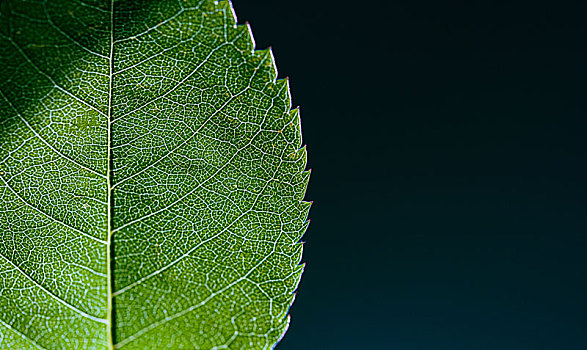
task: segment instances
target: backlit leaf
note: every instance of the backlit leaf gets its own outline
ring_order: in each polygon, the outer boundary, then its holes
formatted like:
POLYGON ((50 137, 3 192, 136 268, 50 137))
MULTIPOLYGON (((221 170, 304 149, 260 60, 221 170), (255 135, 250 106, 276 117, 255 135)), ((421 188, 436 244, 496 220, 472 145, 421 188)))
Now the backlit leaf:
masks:
POLYGON ((0 6, 0 348, 12 349, 271 349, 283 335, 289 322, 287 313, 302 273, 300 239, 306 228, 309 203, 302 201, 309 175, 305 170, 306 152, 302 146, 299 111, 291 108, 288 80, 278 80, 271 50, 256 50, 249 25, 237 25, 231 3, 193 0, 106 1, 102 0, 1 0, 0 6))

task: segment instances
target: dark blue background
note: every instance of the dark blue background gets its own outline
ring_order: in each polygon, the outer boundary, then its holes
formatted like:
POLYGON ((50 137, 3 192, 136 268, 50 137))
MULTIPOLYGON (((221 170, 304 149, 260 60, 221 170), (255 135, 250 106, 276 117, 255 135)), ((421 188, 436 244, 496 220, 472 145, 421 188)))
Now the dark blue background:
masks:
POLYGON ((294 103, 301 106, 304 134, 313 173, 306 199, 314 200, 304 257, 307 267, 292 311, 292 327, 276 349, 513 350, 538 349, 587 349, 587 217, 587 141, 587 21, 585 5, 558 2, 436 1, 269 1, 233 0, 240 22, 250 21, 259 49, 272 44, 281 76, 290 76, 294 103))

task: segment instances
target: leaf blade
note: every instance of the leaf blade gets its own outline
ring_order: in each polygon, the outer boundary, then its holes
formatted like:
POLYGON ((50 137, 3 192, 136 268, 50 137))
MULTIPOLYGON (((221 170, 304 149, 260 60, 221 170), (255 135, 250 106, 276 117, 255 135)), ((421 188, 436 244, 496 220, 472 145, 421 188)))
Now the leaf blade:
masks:
MULTIPOLYGON (((86 6, 83 18, 90 18, 97 33, 89 39, 52 18, 68 10, 49 1, 44 6, 45 19, 38 22, 51 33, 52 45, 68 48, 52 61, 32 55, 39 68, 29 67, 28 74, 44 77, 47 86, 36 87, 37 95, 32 101, 50 100, 49 114, 62 110, 62 123, 71 122, 71 113, 82 114, 76 128, 55 129, 51 122, 39 130, 50 130, 51 141, 60 133, 78 140, 73 146, 57 142, 50 157, 51 143, 38 140, 45 148, 39 159, 58 163, 52 174, 76 179, 75 184, 55 192, 72 201, 71 187, 82 187, 89 194, 99 194, 99 220, 87 223, 80 219, 84 212, 65 207, 56 211, 48 201, 39 204, 75 229, 79 241, 82 232, 101 233, 100 240, 111 243, 105 247, 82 245, 70 247, 72 254, 91 250, 101 268, 79 268, 96 278, 90 284, 101 303, 96 310, 106 318, 109 312, 109 292, 113 298, 115 348, 218 348, 227 347, 270 348, 283 336, 289 322, 286 316, 303 269, 299 264, 302 248, 299 241, 306 228, 309 205, 302 201, 309 175, 305 170, 306 151, 301 146, 299 110, 291 110, 288 81, 278 78, 271 50, 255 51, 249 25, 238 26, 230 2, 195 1, 189 2, 168 1, 150 2, 143 8, 128 2, 116 2, 114 13, 102 2, 86 6), (69 68, 62 70, 63 56, 79 57, 69 68), (103 282, 112 262, 112 290, 103 282), (108 35, 113 35, 108 54, 108 35), (99 176, 112 170, 108 179, 99 176), (114 21, 103 20, 112 14, 114 21)), ((102 328, 85 339, 84 348, 103 348, 110 342, 102 328)), ((32 331, 32 338, 56 348, 65 340, 32 331)), ((39 112, 39 102, 27 104, 40 125, 47 124, 47 112, 39 112)), ((26 125, 11 123, 5 125, 7 135, 19 134, 26 125)), ((0 320, 16 313, 0 301, 0 320)), ((25 45, 25 51, 49 39, 32 37, 25 45)), ((20 137, 4 138, 0 141, 17 150, 20 137)), ((54 235, 73 238, 61 228, 53 228, 54 235)), ((26 267, 30 259, 16 262, 26 267)), ((76 294, 75 305, 84 302, 76 294)), ((15 101, 15 96, 7 96, 7 102, 15 101)), ((14 112, 6 119, 17 120, 14 112)), ((17 67, 9 76, 19 75, 17 67)), ((9 109, 0 103, 0 112, 9 109)), ((53 278, 64 275, 63 268, 53 278)), ((53 327, 63 329, 63 321, 53 327)), ((76 6, 70 17, 77 17, 76 6)), ((9 39, 16 32, 9 28, 9 39)))

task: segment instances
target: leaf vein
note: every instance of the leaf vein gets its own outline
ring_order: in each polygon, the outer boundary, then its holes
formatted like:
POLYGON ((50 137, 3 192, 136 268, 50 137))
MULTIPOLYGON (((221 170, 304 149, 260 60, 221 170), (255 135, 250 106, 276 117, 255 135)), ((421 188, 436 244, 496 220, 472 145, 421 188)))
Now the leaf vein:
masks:
MULTIPOLYGON (((211 52, 187 75, 174 86, 163 94, 159 96, 148 101, 142 105, 124 114, 119 117, 114 119, 113 122, 115 122, 125 117, 138 111, 154 102, 155 102, 165 97, 174 91, 182 85, 194 75, 199 69, 202 66, 207 62, 212 55, 223 47, 228 45, 232 45, 234 42, 228 42, 220 45, 211 50, 211 52)), ((241 34, 239 37, 243 35, 241 34)))
POLYGON ((243 281, 247 279, 250 274, 251 274, 269 258, 273 254, 271 253, 266 256, 258 263, 254 266, 244 275, 217 291, 212 293, 206 298, 197 304, 194 305, 175 314, 153 323, 118 343, 114 347, 117 349, 122 347, 152 330, 173 320, 181 317, 207 304, 211 300, 243 281))
POLYGON ((84 46, 65 32, 53 22, 46 5, 48 0, 44 0, 43 3, 43 9, 47 19, 48 23, 59 33, 64 37, 77 46, 81 48, 89 53, 105 59, 109 58, 108 57, 96 52, 95 52, 84 46))
MULTIPOLYGON (((185 140, 180 144, 170 151, 161 157, 160 157, 154 162, 148 165, 136 173, 125 178, 114 184, 113 188, 130 179, 146 171, 162 161, 168 157, 172 154, 178 149, 184 146, 188 142, 195 137, 202 128, 215 116, 220 112, 229 104, 235 99, 247 91, 251 87, 251 83, 257 73, 258 69, 256 69, 253 73, 251 77, 247 86, 242 90, 236 94, 232 96, 220 107, 216 110, 204 121, 200 127, 196 130, 185 140)), ((266 58, 260 61, 258 68, 262 65, 266 58)), ((194 73, 201 65, 200 64, 194 71, 194 73)), ((248 146, 251 142, 246 145, 248 146)))
POLYGON ((101 323, 105 323, 106 320, 89 314, 83 311, 64 300, 52 292, 47 289, 42 285, 30 276, 25 272, 11 260, 7 258, 7 257, 0 253, 0 256, 11 265, 18 271, 35 285, 58 302, 63 305, 85 318, 101 323))
POLYGON ((39 68, 30 58, 16 43, 11 37, 5 37, 17 50, 30 65, 40 74, 46 78, 59 90, 95 111, 101 115, 106 116, 104 113, 94 106, 87 102, 81 99, 58 84, 56 82, 53 78, 39 68))
POLYGON ((81 234, 86 237, 103 244, 106 244, 106 242, 89 234, 66 223, 55 218, 49 214, 33 205, 25 199, 6 181, 4 177, 0 176, 0 179, 11 192, 27 206, 36 211, 55 222, 60 224, 81 234))
MULTIPOLYGON (((0 324, 7 328, 11 330, 29 342, 38 349, 41 350, 47 350, 47 349, 43 347, 27 335, 19 331, 1 319, 0 320, 0 324)), ((6 334, 0 334, 3 336, 6 334)), ((0 340, 2 339, 1 337, 0 340)))
MULTIPOLYGON (((176 264, 180 261, 187 257, 192 253, 198 248, 204 244, 216 238, 222 234, 227 231, 236 223, 246 215, 253 210, 261 196, 265 191, 270 182, 274 180, 275 175, 279 170, 281 163, 280 163, 273 175, 265 184, 256 196, 254 201, 251 206, 234 220, 230 223, 222 230, 216 234, 205 240, 200 242, 174 261, 160 269, 155 271, 150 274, 131 284, 114 293, 113 296, 121 295, 128 290, 133 288, 143 282, 155 276, 168 269, 176 264)), ((207 181, 214 176, 212 176, 205 181, 207 181)))
POLYGON ((61 157, 66 160, 85 170, 101 177, 106 178, 106 175, 102 174, 97 171, 78 162, 71 158, 70 158, 59 151, 41 136, 30 124, 16 108, 8 99, 0 89, 0 94, 3 98, 14 111, 27 127, 40 141, 61 157))

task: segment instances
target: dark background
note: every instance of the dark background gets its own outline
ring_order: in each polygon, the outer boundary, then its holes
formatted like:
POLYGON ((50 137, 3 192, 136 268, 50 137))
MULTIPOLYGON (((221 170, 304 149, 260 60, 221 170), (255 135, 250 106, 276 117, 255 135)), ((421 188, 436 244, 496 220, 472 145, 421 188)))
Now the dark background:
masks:
POLYGON ((419 1, 269 1, 233 0, 240 23, 250 21, 258 48, 273 47, 281 77, 290 76, 294 104, 301 106, 304 134, 312 176, 306 199, 316 201, 310 213, 312 222, 304 239, 306 268, 292 312, 292 324, 277 349, 509 350, 542 349, 587 349, 587 222, 586 111, 587 73, 587 12, 585 6, 565 2, 419 1))

